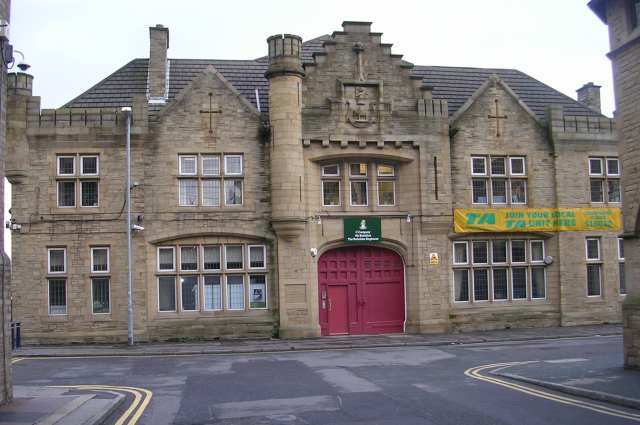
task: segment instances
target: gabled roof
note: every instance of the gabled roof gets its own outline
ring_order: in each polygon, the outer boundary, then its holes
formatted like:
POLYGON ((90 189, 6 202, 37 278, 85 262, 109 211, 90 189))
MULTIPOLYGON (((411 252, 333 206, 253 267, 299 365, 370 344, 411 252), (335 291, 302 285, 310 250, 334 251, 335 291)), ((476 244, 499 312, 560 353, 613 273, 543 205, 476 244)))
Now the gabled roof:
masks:
MULTIPOLYGON (((595 111, 524 73, 513 69, 472 68, 439 66, 415 66, 412 71, 413 75, 423 76, 423 83, 434 87, 433 94, 434 98, 448 100, 450 117, 454 114, 477 90, 491 75, 495 74, 512 88, 515 93, 535 114, 540 120, 544 122, 546 107, 550 105, 563 105, 566 115, 589 116, 602 116, 595 111)), ((263 77, 269 63, 266 56, 252 60, 186 59, 170 59, 169 92, 169 101, 173 100, 192 80, 209 66, 213 66, 250 102, 257 107, 255 90, 258 89, 260 107, 261 112, 268 112, 268 81, 263 77)), ((103 108, 131 106, 133 95, 146 94, 148 59, 135 59, 63 106, 74 108, 103 108)), ((331 38, 328 34, 303 43, 302 58, 304 63, 313 62, 312 53, 323 51, 322 43, 331 38)))

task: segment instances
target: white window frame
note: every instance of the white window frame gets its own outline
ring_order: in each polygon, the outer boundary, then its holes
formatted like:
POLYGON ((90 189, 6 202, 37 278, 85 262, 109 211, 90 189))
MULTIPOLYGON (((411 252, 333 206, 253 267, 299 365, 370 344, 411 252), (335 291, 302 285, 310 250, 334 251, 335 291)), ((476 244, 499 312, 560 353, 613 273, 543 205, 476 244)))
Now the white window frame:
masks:
POLYGON ((509 261, 511 252, 510 251, 510 239, 492 239, 490 246, 491 264, 493 265, 509 267, 509 261), (505 241, 505 261, 501 262, 495 261, 494 256, 494 245, 496 241, 505 241))
POLYGON ((157 252, 156 256, 157 272, 162 273, 176 272, 176 250, 175 246, 158 246, 156 252, 157 252), (171 249, 172 251, 173 264, 173 268, 169 270, 170 269, 160 269, 160 258, 159 254, 161 249, 171 249))
POLYGON ((68 314, 69 306, 68 301, 69 297, 68 290, 68 280, 65 276, 60 278, 47 278, 47 312, 49 316, 67 316, 68 314), (65 313, 51 313, 50 294, 50 280, 65 280, 65 313))
POLYGON ((79 159, 80 163, 80 175, 83 176, 99 176, 100 165, 99 164, 99 155, 81 155, 79 159), (83 162, 84 158, 95 158, 96 160, 96 173, 85 173, 84 170, 84 164, 83 162))
MULTIPOLYGON (((156 276, 156 282, 157 308, 157 312, 161 314, 164 313, 177 313, 178 309, 179 300, 177 290, 177 286, 178 288, 177 282, 178 276, 174 275, 170 275, 164 276, 162 275, 156 276), (160 310, 159 297, 160 292, 159 287, 159 282, 161 278, 166 278, 171 276, 174 280, 174 301, 175 301, 173 310, 160 310)), ((181 305, 181 298, 180 303, 181 305)))
POLYGON ((600 238, 596 237, 588 237, 586 238, 585 239, 585 257, 587 262, 600 262, 601 260, 601 243, 600 238), (595 240, 597 243, 598 257, 596 258, 589 258, 588 245, 588 244, 590 240, 595 240))
MULTIPOLYGON (((60 179, 56 181, 56 198, 57 208, 64 208, 62 209, 71 208, 77 208, 78 200, 78 179, 60 179), (60 198, 60 190, 59 192, 60 183, 66 183, 71 181, 74 185, 74 205, 70 206, 64 206, 59 204, 60 198)), ((81 198, 80 201, 81 204, 81 198)))
POLYGON ((468 241, 454 241, 452 245, 452 261, 453 265, 470 265, 469 246, 468 241), (458 262, 456 262, 456 245, 461 245, 461 244, 465 246, 466 258, 466 262, 462 263, 458 262))
POLYGON ((349 177, 353 179, 365 179, 369 177, 369 163, 365 162, 350 162, 348 168, 349 166, 349 177), (358 175, 360 174, 355 175, 351 173, 351 166, 354 165, 361 165, 364 164, 365 166, 365 174, 363 175, 358 175))
POLYGON ((508 179, 509 183, 508 187, 509 191, 508 192, 509 200, 511 205, 527 205, 528 203, 528 179, 510 179, 512 178, 508 179), (512 184, 514 180, 521 181, 525 182, 524 183, 524 202, 515 202, 513 201, 512 192, 512 184))
POLYGON ((378 207, 392 207, 396 206, 396 189, 395 180, 388 179, 390 180, 376 180, 376 202, 378 207), (380 201, 380 196, 379 185, 383 182, 391 182, 393 186, 393 196, 394 200, 393 204, 381 204, 380 201))
POLYGON ((471 176, 484 176, 484 177, 488 176, 487 163, 487 158, 484 156, 473 156, 472 155, 470 164, 471 168, 470 170, 471 172, 471 176), (474 160, 476 160, 477 159, 482 160, 484 165, 484 173, 475 173, 474 170, 474 160))
POLYGON ((378 177, 387 178, 391 178, 396 177, 395 168, 395 166, 383 163, 377 163, 379 164, 375 164, 376 172, 376 176, 378 177), (391 167, 391 174, 380 174, 379 166, 391 167))
POLYGON ((510 267, 505 264, 504 266, 490 267, 490 278, 491 276, 490 285, 490 302, 506 302, 510 301, 510 284, 509 280, 510 274, 510 267), (497 299, 495 296, 495 269, 506 270, 507 286, 507 291, 506 298, 502 299, 497 299))
POLYGON ((605 169, 603 163, 603 158, 588 157, 588 168, 589 176, 596 176, 601 177, 605 176, 605 169), (601 172, 599 173, 593 173, 592 170, 592 166, 591 162, 593 161, 598 161, 600 164, 600 168, 601 172))
POLYGON ((321 183, 322 206, 325 207, 338 207, 342 206, 342 194, 341 181, 339 180, 332 180, 328 179, 326 180, 322 180, 321 183), (324 195, 324 186, 325 182, 337 182, 338 184, 338 204, 334 205, 328 205, 324 203, 325 198, 324 195))
POLYGON ((201 205, 204 207, 221 207, 221 198, 224 194, 223 187, 222 189, 223 184, 221 179, 208 178, 200 180, 200 186, 199 191, 200 189, 201 205), (209 204, 205 203, 205 195, 204 197, 205 191, 204 186, 205 182, 218 182, 218 191, 219 189, 218 198, 218 204, 209 204))
POLYGON ((200 296, 201 298, 200 289, 200 274, 186 274, 184 275, 180 275, 176 277, 179 295, 179 300, 180 312, 192 313, 196 313, 200 311, 200 296), (195 307, 193 310, 185 309, 183 303, 182 290, 183 282, 183 278, 194 277, 196 278, 196 284, 195 286, 196 290, 195 303, 195 307))
MULTIPOLYGON (((491 186, 489 187, 491 203, 493 205, 505 205, 509 203, 510 199, 510 193, 511 179, 507 178, 502 178, 501 179, 499 175, 498 178, 487 179, 485 185, 491 186), (505 201, 501 202, 495 201, 494 194, 494 189, 493 184, 495 180, 500 180, 504 181, 505 185, 505 201)), ((525 201, 526 199, 526 189, 525 191, 525 201)))
POLYGON ((195 273, 199 272, 199 252, 198 245, 179 245, 179 268, 180 272, 195 273), (195 248, 194 250, 196 255, 196 259, 195 263, 196 265, 196 269, 192 270, 187 270, 182 268, 182 249, 184 248, 195 248))
POLYGON ((339 177, 340 175, 340 165, 339 163, 336 163, 332 164, 328 164, 322 165, 321 170, 321 176, 324 177, 339 177), (337 169, 337 173, 335 174, 326 173, 325 170, 328 167, 333 167, 334 165, 337 169))
POLYGON ((230 273, 224 275, 225 291, 225 304, 226 310, 231 311, 243 311, 247 310, 246 300, 247 294, 247 283, 245 277, 248 275, 245 273, 230 273), (231 293, 228 288, 228 278, 231 276, 241 276, 243 281, 243 308, 230 308, 230 295, 231 293))
POLYGON ((619 158, 611 157, 609 158, 605 158, 606 168, 606 175, 609 177, 620 177, 621 175, 620 161, 619 158), (617 164, 618 172, 616 173, 610 173, 609 168, 609 161, 615 161, 618 165, 617 164))
POLYGON ((183 155, 178 155, 179 171, 179 175, 184 176, 197 176, 198 174, 198 155, 190 154, 185 154, 183 155), (183 157, 185 159, 192 158, 194 162, 194 171, 195 172, 191 173, 184 172, 182 165, 182 161, 183 157))
POLYGON ((202 306, 202 311, 209 312, 224 311, 225 307, 225 303, 224 300, 225 296, 225 292, 223 288, 225 284, 224 283, 224 275, 220 274, 212 273, 206 273, 206 272, 201 275, 202 277, 202 297, 203 301, 202 306), (213 276, 218 277, 219 281, 218 285, 220 288, 220 308, 216 308, 210 309, 206 307, 205 290, 205 278, 208 276, 213 276))
POLYGON ((483 303, 488 303, 492 301, 491 294, 492 296, 491 289, 492 283, 490 279, 492 278, 491 268, 487 265, 486 267, 470 268, 471 283, 471 289, 470 300, 472 300, 474 304, 483 303), (486 271, 487 281, 487 299, 476 299, 475 282, 475 272, 483 270, 486 271))
POLYGON ((91 247, 90 251, 91 259, 90 261, 91 265, 91 273, 94 274, 105 274, 110 272, 110 247, 101 246, 97 246, 95 247, 91 247), (107 269, 104 271, 98 271, 94 270, 94 251, 96 251, 97 250, 106 250, 107 254, 106 258, 107 262, 107 269))
POLYGON ((509 160, 509 175, 512 176, 527 176, 527 173, 526 158, 522 156, 515 156, 511 157, 510 155, 509 160), (513 172, 513 161, 516 160, 521 160, 522 162, 522 168, 523 172, 521 173, 517 173, 513 172))
POLYGON ((225 244, 224 247, 224 270, 226 271, 230 271, 230 274, 236 274, 246 269, 245 264, 246 264, 244 256, 245 255, 245 251, 243 248, 243 244, 235 244, 231 243, 233 244, 225 244), (227 249, 230 247, 240 247, 240 251, 242 256, 242 267, 237 269, 229 269, 227 266, 227 249))
POLYGON ((220 155, 216 154, 204 154, 200 156, 201 175, 204 176, 220 176, 221 174, 221 164, 220 155), (205 173, 205 169, 204 164, 205 159, 217 159, 218 163, 218 173, 216 174, 205 173))
POLYGON ((200 202, 200 196, 199 180, 196 178, 189 178, 187 179, 178 179, 178 201, 180 207, 198 207, 200 202), (196 185, 196 202, 193 204, 188 204, 182 203, 182 191, 181 182, 184 181, 195 181, 196 185))
POLYGON ((239 154, 226 154, 228 155, 224 155, 224 175, 227 176, 242 176, 243 174, 244 168, 243 159, 243 155, 239 154), (239 173, 232 173, 228 172, 227 159, 232 158, 237 158, 235 157, 240 158, 240 169, 239 173))
POLYGON ((91 278, 90 276, 91 290, 91 307, 92 315, 107 315, 111 314, 112 307, 111 288, 111 280, 109 276, 92 276, 91 278), (99 279, 107 279, 108 283, 109 310, 108 312, 98 313, 97 314, 94 310, 93 287, 93 280, 94 278, 99 279))
POLYGON ((603 266, 601 262, 589 261, 586 265, 586 271, 587 273, 586 278, 585 293, 588 298, 602 298, 603 294, 603 275, 602 277, 603 270, 603 266), (589 295, 589 283, 588 270, 589 266, 597 266, 599 269, 599 293, 595 295, 589 295))
POLYGON ((526 239, 512 239, 509 244, 510 248, 509 254, 510 264, 515 264, 516 266, 517 267, 521 265, 525 265, 529 262, 527 261, 529 252, 527 252, 527 246, 528 244, 526 239), (513 256, 513 243, 515 242, 523 242, 525 252, 524 253, 524 261, 514 261, 513 256))
POLYGON ((489 240, 472 240, 471 243, 471 256, 470 260, 472 265, 488 266, 490 263, 490 258, 491 254, 489 251, 490 245, 489 240), (475 262, 473 247, 475 243, 484 243, 487 249, 486 254, 486 262, 482 263, 479 263, 475 262))
POLYGON ((530 287, 530 296, 531 300, 542 300, 547 299, 547 278, 546 274, 547 268, 540 265, 535 266, 529 267, 529 281, 528 283, 530 287), (543 297, 534 297, 533 294, 533 269, 535 268, 541 268, 543 272, 544 286, 544 292, 545 296, 543 297))
POLYGON ((359 177, 361 178, 357 178, 351 179, 349 181, 349 200, 350 206, 355 207, 367 207, 369 206, 368 202, 369 196, 368 180, 364 177, 359 177), (354 183, 355 182, 361 183, 364 182, 365 184, 365 193, 366 195, 365 200, 365 204, 353 204, 352 189, 352 183, 354 183))
POLYGON ((224 181, 221 184, 221 195, 224 199, 224 205, 230 207, 239 207, 243 206, 244 200, 245 187, 243 179, 235 178, 230 178, 222 180, 224 181), (227 203, 226 194, 226 190, 225 186, 226 182, 235 182, 238 181, 241 183, 241 196, 240 203, 227 203))
POLYGON ((546 255, 545 249, 545 245, 544 240, 534 239, 529 241, 529 254, 530 258, 529 259, 530 263, 535 264, 544 264, 544 259, 546 255), (533 257, 533 246, 534 242, 535 244, 540 243, 542 246, 542 259, 538 260, 534 260, 533 257))
POLYGON ((247 269, 250 270, 262 270, 260 271, 266 270, 267 266, 266 247, 265 245, 247 245, 247 269), (263 253, 263 258, 264 266, 262 267, 251 267, 251 259, 250 255, 251 251, 251 248, 261 248, 263 253))
POLYGON ((452 297, 454 304, 470 304, 472 300, 473 294, 472 295, 473 286, 471 281, 472 277, 472 268, 462 267, 460 268, 454 268, 452 271, 452 297), (456 282, 455 281, 455 271, 463 271, 467 273, 467 284, 468 300, 459 300, 461 301, 456 300, 455 287, 456 282))
POLYGON ((57 247, 53 247, 51 248, 47 248, 47 274, 52 275, 59 275, 66 274, 67 272, 67 254, 66 256, 67 251, 66 248, 57 247), (59 250, 63 251, 63 256, 64 270, 62 271, 56 271, 52 272, 51 269, 51 251, 61 251, 59 250))
POLYGON ((202 274, 213 274, 221 272, 223 267, 222 245, 218 244, 202 244, 201 247, 201 266, 202 274), (204 252, 205 248, 209 248, 210 247, 217 247, 218 249, 219 259, 220 265, 218 269, 209 269, 205 268, 205 256, 204 252))
POLYGON ((529 276, 531 268, 524 263, 514 263, 517 265, 509 267, 511 298, 512 301, 525 301, 529 299, 531 294, 529 291, 530 290, 529 286, 530 284, 529 280, 530 276, 529 276), (525 297, 521 298, 516 298, 514 295, 515 291, 514 290, 515 282, 513 277, 514 269, 523 267, 525 270, 525 297))
POLYGON ((79 197, 79 207, 82 208, 99 208, 100 204, 100 184, 99 180, 91 179, 81 179, 77 181, 79 182, 79 191, 80 192, 79 197), (97 196, 97 205, 82 205, 83 195, 83 183, 88 183, 91 182, 95 182, 96 184, 97 196))
POLYGON ((72 177, 76 176, 76 161, 77 155, 57 155, 56 164, 57 176, 64 177, 72 177), (73 159, 73 173, 69 174, 62 174, 60 171, 60 159, 62 158, 69 158, 73 159))
POLYGON ((247 297, 248 301, 248 310, 268 310, 269 306, 268 282, 268 275, 264 273, 248 273, 247 276, 247 289, 248 293, 247 297), (257 275, 264 276, 265 280, 265 307, 251 307, 251 275, 257 275))
POLYGON ((498 156, 493 157, 493 155, 489 160, 489 175, 493 177, 507 177, 508 173, 508 167, 510 164, 508 165, 508 157, 498 156), (505 173, 501 174, 494 173, 492 165, 492 161, 495 159, 502 159, 504 162, 504 172, 505 173))
POLYGON ((488 187, 490 180, 491 179, 486 178, 478 179, 474 179, 472 178, 471 192, 472 198, 472 204, 475 205, 488 205, 492 195, 490 191, 492 189, 488 187), (476 202, 474 198, 474 192, 473 181, 476 180, 483 181, 485 188, 486 201, 484 202, 476 202))

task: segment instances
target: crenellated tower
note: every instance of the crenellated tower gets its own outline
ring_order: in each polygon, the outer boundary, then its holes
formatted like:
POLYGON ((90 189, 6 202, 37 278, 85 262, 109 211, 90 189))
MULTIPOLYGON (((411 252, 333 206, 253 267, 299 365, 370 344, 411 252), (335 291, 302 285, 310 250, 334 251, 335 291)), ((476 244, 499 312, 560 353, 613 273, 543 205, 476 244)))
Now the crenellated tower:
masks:
POLYGON ((301 87, 304 74, 301 58, 302 39, 295 35, 285 34, 272 36, 267 39, 268 44, 269 66, 265 74, 269 82, 269 110, 271 134, 271 180, 272 218, 273 226, 278 235, 287 239, 296 238, 305 227, 304 202, 304 169, 302 140, 301 107, 301 87))

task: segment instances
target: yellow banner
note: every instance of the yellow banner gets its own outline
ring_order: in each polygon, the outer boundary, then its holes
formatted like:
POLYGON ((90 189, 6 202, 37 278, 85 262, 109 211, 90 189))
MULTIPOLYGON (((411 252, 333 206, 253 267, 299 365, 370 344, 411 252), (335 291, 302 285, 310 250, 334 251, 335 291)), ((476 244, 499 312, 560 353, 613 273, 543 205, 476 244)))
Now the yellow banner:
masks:
POLYGON ((621 209, 617 208, 505 208, 501 209, 454 209, 454 231, 458 233, 479 232, 548 232, 571 231, 619 231, 622 227, 621 209))

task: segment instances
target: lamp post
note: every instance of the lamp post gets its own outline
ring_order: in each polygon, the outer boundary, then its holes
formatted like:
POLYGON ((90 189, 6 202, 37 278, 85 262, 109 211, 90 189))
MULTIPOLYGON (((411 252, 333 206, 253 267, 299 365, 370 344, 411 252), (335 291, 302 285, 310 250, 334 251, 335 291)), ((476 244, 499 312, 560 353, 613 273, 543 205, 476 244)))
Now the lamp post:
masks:
POLYGON ((123 107, 122 110, 126 118, 126 202, 127 210, 126 217, 127 235, 128 271, 128 337, 127 341, 130 346, 134 344, 133 321, 133 305, 132 282, 133 251, 132 244, 131 206, 131 123, 131 107, 123 107))

